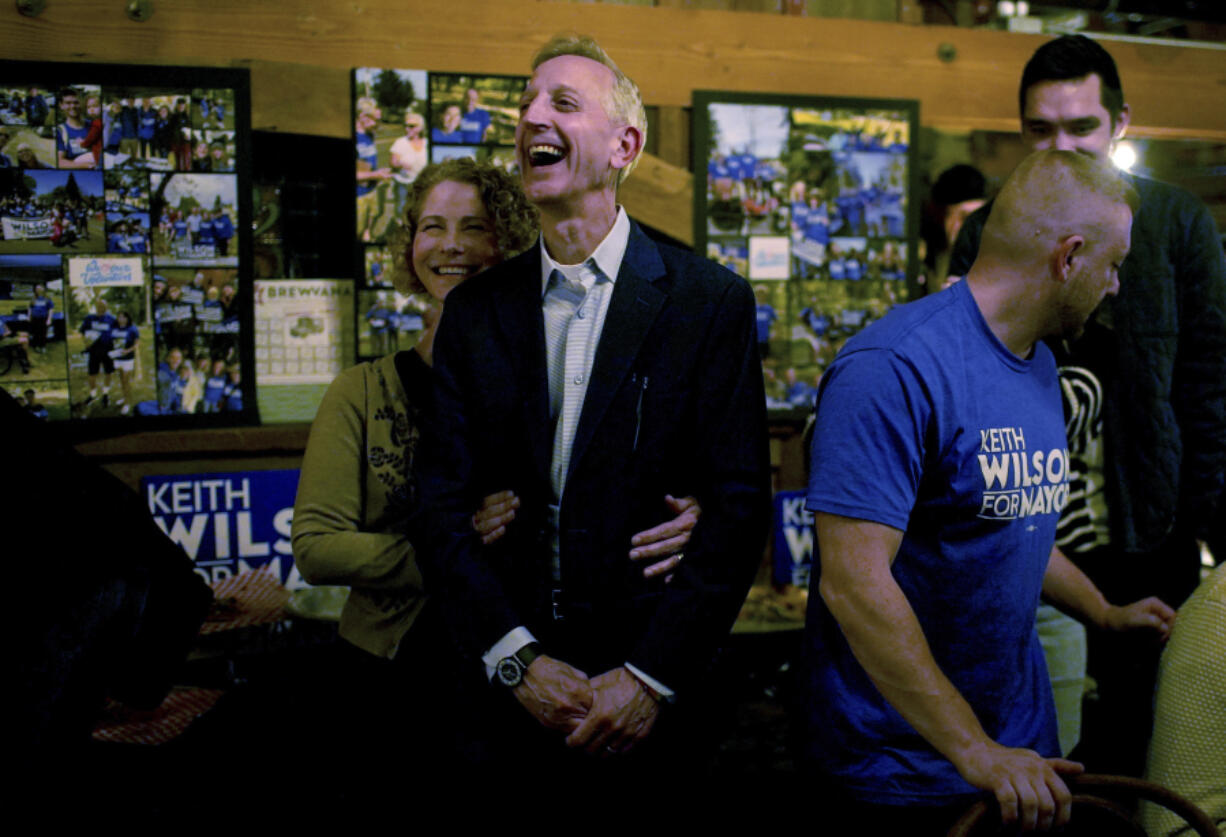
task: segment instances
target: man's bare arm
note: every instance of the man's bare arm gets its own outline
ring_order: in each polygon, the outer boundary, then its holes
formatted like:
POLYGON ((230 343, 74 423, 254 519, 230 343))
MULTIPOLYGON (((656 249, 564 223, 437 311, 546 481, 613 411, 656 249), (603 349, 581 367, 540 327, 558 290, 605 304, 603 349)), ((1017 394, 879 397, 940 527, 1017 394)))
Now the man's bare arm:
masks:
POLYGON ((1045 829, 1068 822, 1072 797, 1058 773, 1080 773, 1081 765, 1061 759, 1044 759, 1033 751, 1003 747, 988 737, 970 706, 937 665, 913 609, 892 575, 891 565, 903 538, 901 531, 885 525, 818 512, 816 522, 821 559, 820 595, 842 630, 855 657, 888 702, 940 753, 946 757, 971 785, 995 794, 1004 822, 1019 821, 1023 829, 1045 829))
POLYGON ((1102 629, 1115 631, 1150 630, 1163 640, 1167 639, 1175 618, 1175 611, 1155 596, 1123 606, 1109 604, 1089 578, 1065 556, 1058 547, 1053 547, 1043 582, 1043 596, 1058 608, 1085 623, 1102 629))

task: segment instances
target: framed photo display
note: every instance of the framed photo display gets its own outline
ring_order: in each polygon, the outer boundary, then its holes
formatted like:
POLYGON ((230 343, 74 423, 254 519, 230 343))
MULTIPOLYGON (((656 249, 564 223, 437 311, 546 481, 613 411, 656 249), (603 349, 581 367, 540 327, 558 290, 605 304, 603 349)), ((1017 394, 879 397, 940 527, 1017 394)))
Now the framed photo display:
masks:
POLYGON ((353 109, 356 152, 356 201, 359 290, 355 308, 358 359, 367 359, 414 347, 426 323, 427 300, 398 292, 392 280, 398 259, 393 251, 397 228, 401 227, 410 186, 426 164, 461 157, 494 162, 511 171, 515 170, 514 137, 518 119, 518 103, 527 80, 524 76, 481 75, 365 67, 353 71, 353 109))
POLYGON ((919 103, 915 101, 697 91, 693 96, 694 222, 695 248, 749 280, 757 301, 757 327, 769 408, 773 411, 807 411, 813 406, 818 379, 848 338, 916 291, 917 261, 911 246, 918 229, 913 141, 917 134, 919 103))
POLYGON ((250 374, 252 311, 250 219, 250 84, 247 70, 0 61, 0 385, 37 415, 51 419, 145 430, 257 422, 250 374))

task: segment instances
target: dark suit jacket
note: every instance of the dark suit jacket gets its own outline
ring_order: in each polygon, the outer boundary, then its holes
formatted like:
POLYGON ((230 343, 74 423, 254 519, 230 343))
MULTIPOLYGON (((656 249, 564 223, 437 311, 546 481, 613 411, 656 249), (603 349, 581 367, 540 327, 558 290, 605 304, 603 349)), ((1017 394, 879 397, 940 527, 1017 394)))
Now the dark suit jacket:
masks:
POLYGON ((574 441, 560 522, 562 582, 567 604, 563 623, 550 618, 550 550, 545 530, 553 431, 548 405, 539 246, 470 280, 450 293, 435 342, 436 410, 418 454, 422 512, 413 525, 423 575, 465 657, 480 667, 479 656, 513 627, 524 624, 546 643, 544 651, 595 675, 628 661, 678 692, 704 670, 739 610, 762 554, 769 515, 769 465, 763 386, 756 342, 753 294, 744 279, 686 251, 655 244, 634 224, 613 292, 574 441), (704 510, 672 583, 642 577, 642 566, 627 559, 631 535, 672 517, 663 500, 665 494, 697 496, 704 510), (482 548, 469 523, 485 494, 512 488, 523 502, 508 535, 492 547, 482 548))

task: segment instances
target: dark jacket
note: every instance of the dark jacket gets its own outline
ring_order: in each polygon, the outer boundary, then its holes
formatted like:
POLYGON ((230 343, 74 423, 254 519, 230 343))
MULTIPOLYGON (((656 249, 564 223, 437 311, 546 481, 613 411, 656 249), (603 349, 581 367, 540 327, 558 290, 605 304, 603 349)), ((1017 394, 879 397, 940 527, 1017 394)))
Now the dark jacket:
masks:
MULTIPOLYGON (((753 295, 746 281, 691 253, 655 244, 634 225, 614 287, 576 433, 558 526, 568 639, 575 656, 556 655, 593 675, 628 662, 680 693, 703 672, 734 621, 762 555, 769 514, 769 466, 763 385, 756 344, 753 295), (704 511, 672 582, 642 578, 642 568, 628 559, 630 536, 671 516, 663 502, 665 494, 697 496, 704 511)), ((437 417, 425 430, 418 460, 423 501, 414 541, 431 600, 439 603, 471 664, 511 628, 524 624, 539 638, 557 633, 550 617, 550 547, 545 536, 553 430, 549 416, 539 246, 452 290, 434 345, 437 417), (482 550, 467 521, 483 495, 510 488, 523 503, 508 535, 491 549, 482 550)))

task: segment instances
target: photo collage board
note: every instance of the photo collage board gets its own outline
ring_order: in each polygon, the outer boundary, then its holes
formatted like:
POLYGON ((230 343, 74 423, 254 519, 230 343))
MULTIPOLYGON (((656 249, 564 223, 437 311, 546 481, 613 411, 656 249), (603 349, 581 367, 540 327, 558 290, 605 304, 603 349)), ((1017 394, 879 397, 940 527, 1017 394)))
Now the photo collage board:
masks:
POLYGON ((405 244, 398 241, 410 186, 425 165, 464 156, 516 171, 514 140, 520 99, 528 78, 524 76, 482 75, 365 67, 353 71, 353 109, 356 152, 356 235, 361 254, 361 276, 355 308, 358 359, 368 359, 414 347, 433 311, 426 293, 404 294, 394 288, 394 274, 407 267, 393 250, 405 244))
POLYGON ((0 63, 0 385, 39 418, 162 428, 182 425, 251 423, 256 420, 252 383, 241 372, 250 355, 251 306, 249 220, 249 76, 246 70, 20 62, 0 63))
POLYGON ((693 102, 693 156, 696 172, 706 165, 705 189, 695 184, 695 249, 749 280, 756 298, 758 341, 771 411, 808 411, 813 405, 819 379, 848 338, 915 293, 916 255, 908 245, 917 232, 916 169, 912 143, 918 132, 918 101, 695 91, 693 102))

